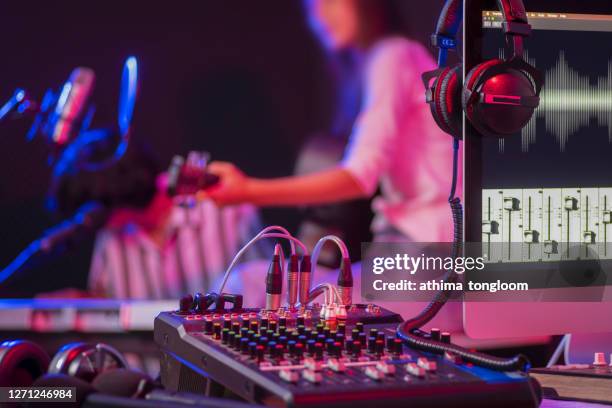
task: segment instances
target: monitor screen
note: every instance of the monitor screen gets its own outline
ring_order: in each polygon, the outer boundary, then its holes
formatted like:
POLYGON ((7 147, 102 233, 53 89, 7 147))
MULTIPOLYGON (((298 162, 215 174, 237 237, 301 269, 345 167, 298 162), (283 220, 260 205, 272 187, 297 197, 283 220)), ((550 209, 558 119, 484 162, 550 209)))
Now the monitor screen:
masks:
MULTIPOLYGON (((481 226, 483 249, 491 263, 517 263, 612 258, 612 15, 528 12, 533 35, 525 40, 525 59, 541 71, 545 81, 539 106, 530 122, 518 135, 504 139, 481 138, 481 195, 482 213, 481 226)), ((501 58, 506 53, 501 12, 485 10, 482 14, 482 59, 501 58)))

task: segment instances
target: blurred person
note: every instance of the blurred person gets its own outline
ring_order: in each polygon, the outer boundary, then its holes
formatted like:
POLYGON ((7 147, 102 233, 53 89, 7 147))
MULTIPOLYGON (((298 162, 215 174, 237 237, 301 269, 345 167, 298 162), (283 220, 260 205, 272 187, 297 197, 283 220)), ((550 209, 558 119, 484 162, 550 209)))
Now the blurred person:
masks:
MULTIPOLYGON (((110 166, 97 165, 112 155, 117 145, 112 131, 96 130, 82 134, 64 151, 54 167, 49 201, 52 209, 61 216, 69 216, 85 203, 92 201, 100 202, 110 210, 109 217, 103 229, 97 234, 88 281, 88 293, 93 296, 127 299, 161 299, 176 298, 186 293, 209 290, 213 282, 226 268, 237 251, 258 232, 261 227, 256 209, 249 205, 230 206, 221 209, 211 202, 199 203, 189 208, 177 206, 166 191, 166 177, 154 155, 146 145, 132 139, 125 155, 110 166)), ((56 292, 55 297, 67 294, 75 296, 74 290, 56 292)), ((251 257, 259 255, 256 249, 249 253, 251 257)), ((267 257, 270 253, 261 253, 267 257)))
POLYGON ((373 196, 379 186, 381 194, 373 201, 374 219, 371 226, 376 240, 389 239, 429 242, 450 242, 452 238, 452 226, 448 200, 452 171, 452 139, 437 127, 425 102, 421 74, 437 67, 432 56, 420 43, 401 36, 396 31, 396 14, 389 0, 306 0, 305 4, 311 26, 325 48, 332 53, 352 53, 354 58, 362 61, 361 86, 363 90, 363 101, 352 130, 348 146, 341 163, 329 169, 296 176, 272 179, 259 179, 248 177, 233 164, 224 162, 211 162, 209 170, 222 178, 218 185, 201 193, 202 197, 211 199, 219 205, 228 205, 247 202, 261 206, 293 206, 326 204, 373 196))
MULTIPOLYGON (((425 101, 421 73, 437 68, 432 55, 419 43, 401 35, 397 11, 392 0, 304 0, 310 25, 326 50, 332 54, 348 56, 355 64, 358 82, 356 89, 363 94, 349 92, 341 95, 349 101, 361 98, 346 150, 340 163, 327 169, 294 176, 271 179, 258 179, 247 176, 233 164, 225 162, 212 162, 208 170, 220 176, 221 183, 199 194, 202 199, 211 199, 220 206, 248 202, 260 206, 296 206, 328 204, 369 197, 380 191, 371 204, 375 216, 370 227, 376 242, 453 242, 453 225, 448 200, 451 185, 453 149, 452 138, 438 128, 425 101)), ((461 303, 453 302, 429 324, 442 326, 449 330, 458 330, 461 326, 461 303)), ((250 289, 248 298, 262 297, 261 277, 245 273, 233 276, 228 287, 250 289)), ((410 317, 421 311, 426 302, 380 302, 376 303, 410 317)), ((317 267, 313 285, 326 281, 335 282, 337 272, 317 267)), ((354 293, 357 297, 361 292, 361 263, 352 268, 355 279, 354 293)), ((351 103, 342 103, 341 109, 348 108, 345 118, 350 118, 351 103)))

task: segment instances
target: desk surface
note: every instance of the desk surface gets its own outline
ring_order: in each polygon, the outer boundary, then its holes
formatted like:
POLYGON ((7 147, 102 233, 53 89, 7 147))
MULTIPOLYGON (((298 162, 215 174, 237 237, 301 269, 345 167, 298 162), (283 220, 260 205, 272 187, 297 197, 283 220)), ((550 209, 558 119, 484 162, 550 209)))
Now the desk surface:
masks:
POLYGON ((610 406, 608 405, 582 402, 568 401, 554 400, 544 399, 541 404, 539 408, 609 408, 610 406))

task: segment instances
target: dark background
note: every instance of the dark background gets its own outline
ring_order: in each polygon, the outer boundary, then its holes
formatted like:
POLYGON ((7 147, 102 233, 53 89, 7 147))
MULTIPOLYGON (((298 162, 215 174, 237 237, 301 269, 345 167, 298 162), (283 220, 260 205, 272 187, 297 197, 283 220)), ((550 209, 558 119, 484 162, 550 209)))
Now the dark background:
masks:
MULTIPOLYGON (((334 82, 323 51, 308 29, 300 0, 186 0, 171 2, 138 1, 57 2, 30 1, 4 2, 0 8, 0 33, 2 52, 0 98, 4 103, 17 87, 23 87, 36 97, 50 87, 58 89, 75 66, 93 67, 98 77, 93 98, 97 109, 93 126, 100 126, 115 123, 121 65, 127 56, 135 55, 139 60, 140 91, 134 118, 134 137, 146 139, 159 154, 165 164, 174 154, 196 149, 210 151, 215 159, 233 161, 249 174, 262 177, 290 175, 297 152, 309 134, 329 128, 334 117, 334 82)), ((27 142, 24 136, 31 121, 0 123, 0 265, 5 265, 32 240, 56 221, 45 211, 44 200, 50 174, 45 143, 41 140, 27 142)), ((20 297, 70 286, 83 286, 87 275, 91 246, 90 242, 69 255, 15 277, 0 286, 0 296, 20 297)), ((410 34, 424 43, 432 30, 442 1, 399 0, 397 4, 410 34)), ((265 223, 283 223, 293 229, 299 222, 297 210, 264 210, 265 223)))

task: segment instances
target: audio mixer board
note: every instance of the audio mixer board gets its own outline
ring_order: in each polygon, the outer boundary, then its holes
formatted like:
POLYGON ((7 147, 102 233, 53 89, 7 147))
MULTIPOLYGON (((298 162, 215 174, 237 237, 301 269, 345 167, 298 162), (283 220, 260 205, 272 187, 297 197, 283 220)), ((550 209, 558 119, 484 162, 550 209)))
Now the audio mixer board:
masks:
MULTIPOLYGON (((155 320, 155 340, 162 350, 161 375, 163 386, 173 391, 206 392, 214 384, 225 388, 250 402, 273 406, 300 407, 371 407, 374 403, 389 406, 491 406, 538 407, 537 384, 524 373, 495 371, 462 363, 456 356, 431 354, 407 348, 395 335, 395 329, 402 320, 398 314, 372 304, 354 304, 347 307, 346 318, 326 322, 319 318, 321 306, 315 304, 293 310, 282 308, 272 311, 256 309, 242 309, 239 304, 231 309, 195 310, 182 302, 180 310, 161 313, 155 320)), ((451 341, 446 335, 441 340, 451 341)))

